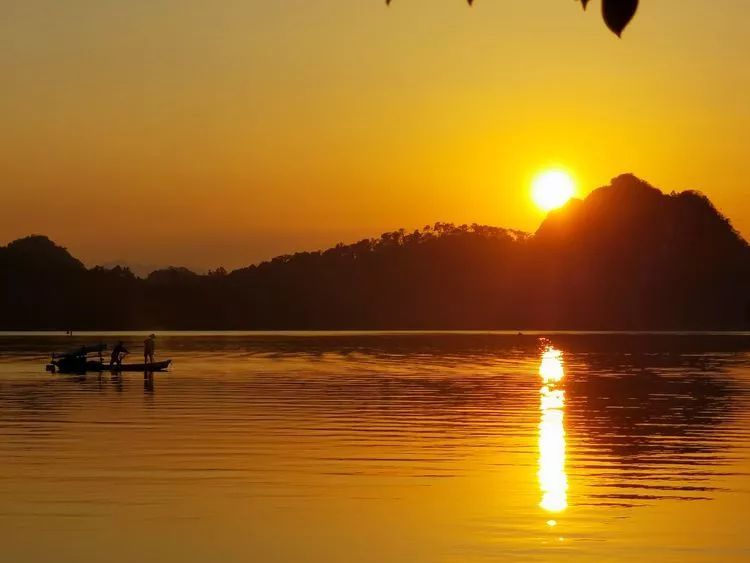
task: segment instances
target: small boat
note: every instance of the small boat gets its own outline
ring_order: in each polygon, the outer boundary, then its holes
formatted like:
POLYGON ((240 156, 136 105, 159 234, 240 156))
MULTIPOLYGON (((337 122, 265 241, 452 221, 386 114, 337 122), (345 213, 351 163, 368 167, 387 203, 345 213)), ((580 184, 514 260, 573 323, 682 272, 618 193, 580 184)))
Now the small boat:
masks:
POLYGON ((46 367, 47 371, 74 374, 83 374, 89 372, 99 372, 110 371, 114 373, 127 372, 160 372, 165 370, 171 365, 172 359, 157 362, 134 364, 111 364, 103 362, 102 353, 108 348, 103 344, 85 346, 60 353, 52 354, 52 360, 46 367), (91 353, 99 355, 97 359, 88 358, 91 353))
POLYGON ((128 372, 160 372, 165 370, 171 365, 172 359, 150 363, 112 365, 94 360, 90 360, 82 358, 61 359, 53 361, 47 365, 47 370, 53 373, 57 372, 71 374, 83 374, 89 372, 102 372, 109 371, 113 373, 128 372))

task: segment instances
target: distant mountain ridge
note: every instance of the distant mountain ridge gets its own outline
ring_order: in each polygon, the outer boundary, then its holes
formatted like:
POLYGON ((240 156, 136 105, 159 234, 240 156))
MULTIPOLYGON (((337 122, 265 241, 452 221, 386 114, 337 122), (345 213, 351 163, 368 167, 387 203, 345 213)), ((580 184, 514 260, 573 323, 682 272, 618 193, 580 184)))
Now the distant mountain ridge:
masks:
POLYGON ((549 214, 534 234, 480 225, 462 226, 440 223, 412 233, 403 230, 322 251, 295 253, 228 273, 221 269, 203 276, 182 268, 159 269, 142 280, 124 267, 86 269, 81 262, 43 236, 26 237, 0 249, 0 329, 562 329, 683 330, 747 328, 750 314, 750 246, 703 194, 691 191, 666 194, 628 173, 585 197, 549 214))
POLYGON ((126 260, 112 260, 98 265, 105 269, 112 269, 116 267, 124 268, 130 270, 137 276, 141 278, 146 278, 151 273, 158 270, 162 270, 168 268, 168 266, 163 265, 139 263, 140 262, 130 262, 126 260))

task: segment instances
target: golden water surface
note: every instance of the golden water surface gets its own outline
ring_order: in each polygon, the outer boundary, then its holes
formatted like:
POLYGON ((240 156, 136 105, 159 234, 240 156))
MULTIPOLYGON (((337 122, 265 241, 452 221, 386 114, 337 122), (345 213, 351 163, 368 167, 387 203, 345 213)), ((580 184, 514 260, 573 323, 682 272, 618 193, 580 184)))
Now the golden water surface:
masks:
MULTIPOLYGON (((750 504, 750 338, 746 335, 646 335, 582 334, 532 335, 463 333, 183 334, 159 334, 157 357, 174 359, 173 369, 148 381, 141 374, 69 376, 45 373, 44 364, 49 351, 87 342, 115 341, 116 335, 0 335, 0 560, 12 562, 349 562, 473 562, 527 560, 737 561, 750 559, 747 508, 750 504)), ((126 345, 136 352, 143 335, 125 335, 126 345)))

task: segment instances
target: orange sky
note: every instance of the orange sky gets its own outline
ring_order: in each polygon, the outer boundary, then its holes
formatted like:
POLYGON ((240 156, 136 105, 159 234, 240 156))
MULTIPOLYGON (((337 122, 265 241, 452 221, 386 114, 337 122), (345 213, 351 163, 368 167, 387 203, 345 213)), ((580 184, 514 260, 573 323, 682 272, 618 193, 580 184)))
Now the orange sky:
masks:
POLYGON ((567 168, 578 178, 581 194, 629 170, 668 191, 692 188, 703 190, 746 237, 750 235, 750 211, 745 184, 750 174, 750 48, 745 1, 643 0, 638 16, 620 41, 604 27, 594 1, 586 14, 571 1, 478 2, 471 10, 460 0, 396 0, 387 10, 381 0, 225 0, 220 8, 198 0, 31 0, 4 5, 0 28, 0 179, 0 243, 34 232, 47 234, 90 264, 118 259, 155 265, 184 264, 194 267, 240 266, 284 252, 322 247, 402 227, 413 228, 437 221, 474 222, 534 230, 542 217, 529 200, 530 177, 551 164, 567 168))

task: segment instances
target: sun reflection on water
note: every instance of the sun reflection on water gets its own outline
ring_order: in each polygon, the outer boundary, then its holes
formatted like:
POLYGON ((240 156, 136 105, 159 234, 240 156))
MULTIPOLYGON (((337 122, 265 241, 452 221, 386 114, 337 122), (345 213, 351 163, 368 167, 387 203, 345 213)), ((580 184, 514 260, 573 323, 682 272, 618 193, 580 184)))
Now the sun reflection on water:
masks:
POLYGON ((541 415, 539 426, 539 463, 538 476, 542 497, 540 506, 547 511, 557 513, 564 511, 567 507, 567 492, 568 486, 565 468, 566 447, 564 423, 565 394, 560 385, 564 377, 563 358, 560 350, 548 345, 544 348, 539 370, 542 380, 540 407, 541 415))

